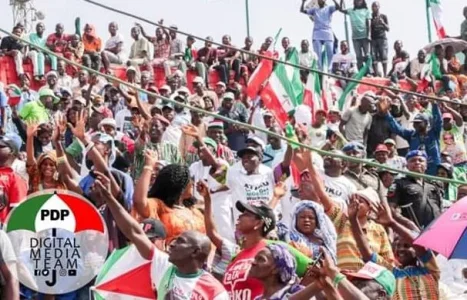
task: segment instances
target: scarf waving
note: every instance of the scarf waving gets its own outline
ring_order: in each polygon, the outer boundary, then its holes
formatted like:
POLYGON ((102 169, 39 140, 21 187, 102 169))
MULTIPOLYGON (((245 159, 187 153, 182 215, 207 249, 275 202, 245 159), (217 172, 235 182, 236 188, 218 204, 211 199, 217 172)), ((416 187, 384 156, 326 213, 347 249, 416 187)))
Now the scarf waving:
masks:
POLYGON ((310 209, 314 211, 316 216, 316 228, 313 234, 315 237, 323 241, 324 247, 326 249, 336 263, 336 259, 337 245, 336 247, 337 235, 334 225, 327 215, 326 215, 322 206, 311 201, 305 200, 296 204, 293 210, 292 220, 290 224, 285 224, 281 223, 277 225, 280 229, 282 239, 291 244, 302 252, 306 251, 310 253, 306 254, 314 258, 318 253, 320 245, 316 244, 311 241, 303 234, 299 232, 296 226, 298 214, 305 209, 310 209))

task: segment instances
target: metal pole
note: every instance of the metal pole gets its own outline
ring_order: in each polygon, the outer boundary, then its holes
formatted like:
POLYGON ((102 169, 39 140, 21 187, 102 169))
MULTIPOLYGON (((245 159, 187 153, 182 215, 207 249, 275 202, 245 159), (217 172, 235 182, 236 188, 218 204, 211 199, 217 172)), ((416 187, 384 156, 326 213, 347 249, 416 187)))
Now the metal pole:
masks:
POLYGON ((249 13, 249 0, 245 0, 245 4, 246 18, 247 35, 249 38, 250 36, 250 30, 249 13))
POLYGON ((425 0, 426 4, 426 17, 427 21, 428 39, 429 43, 433 42, 432 41, 431 25, 430 8, 430 0, 425 0))
POLYGON ((345 27, 345 34, 347 43, 349 46, 350 48, 350 40, 349 36, 348 23, 348 15, 346 14, 344 15, 345 19, 344 25, 345 27))

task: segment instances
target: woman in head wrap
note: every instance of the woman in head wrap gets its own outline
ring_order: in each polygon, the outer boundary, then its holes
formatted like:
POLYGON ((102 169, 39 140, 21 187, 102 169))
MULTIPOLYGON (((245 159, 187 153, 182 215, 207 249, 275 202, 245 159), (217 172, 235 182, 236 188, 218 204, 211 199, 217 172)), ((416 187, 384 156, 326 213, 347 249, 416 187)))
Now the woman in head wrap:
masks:
POLYGON ((66 187, 62 180, 59 179, 59 175, 57 171, 57 156, 55 151, 49 151, 42 153, 36 161, 34 149, 34 138, 39 129, 39 124, 29 124, 27 127, 27 138, 26 142, 27 162, 26 164, 29 177, 29 194, 46 189, 66 189, 66 187))
POLYGON ((316 259, 319 255, 321 246, 327 249, 332 258, 336 263, 336 246, 337 236, 334 225, 327 215, 326 215, 322 206, 311 201, 304 200, 296 204, 293 210, 292 221, 290 225, 282 223, 278 224, 281 239, 287 242, 311 258, 316 259))
POLYGON ((257 300, 264 299, 275 300, 288 299, 289 296, 303 289, 303 287, 297 283, 297 278, 295 274, 296 266, 296 262, 294 256, 290 253, 286 247, 280 244, 269 244, 256 254, 250 270, 249 276, 255 278, 263 283, 264 290, 262 295, 255 298, 257 300))

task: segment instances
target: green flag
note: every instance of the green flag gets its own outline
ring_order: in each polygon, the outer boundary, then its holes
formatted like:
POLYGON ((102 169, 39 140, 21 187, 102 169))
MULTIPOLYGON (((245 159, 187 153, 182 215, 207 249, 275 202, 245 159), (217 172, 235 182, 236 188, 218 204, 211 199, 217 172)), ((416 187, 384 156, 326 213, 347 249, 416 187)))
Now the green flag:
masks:
MULTIPOLYGON (((349 82, 346 87, 344 91, 338 101, 338 105, 340 111, 343 109, 348 95, 357 87, 358 83, 354 82, 349 82)), ((363 67, 359 70, 359 72, 352 77, 353 79, 360 80, 368 73, 369 69, 372 64, 372 59, 370 55, 368 59, 366 62, 363 67)))

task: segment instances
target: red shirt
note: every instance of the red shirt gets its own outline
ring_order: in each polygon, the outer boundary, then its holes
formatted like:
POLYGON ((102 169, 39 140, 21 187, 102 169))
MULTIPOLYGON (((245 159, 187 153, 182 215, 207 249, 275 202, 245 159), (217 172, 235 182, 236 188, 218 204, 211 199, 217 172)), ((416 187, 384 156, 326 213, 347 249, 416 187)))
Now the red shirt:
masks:
POLYGON ((59 53, 64 53, 68 42, 70 39, 68 35, 64 34, 63 33, 61 37, 58 37, 55 33, 48 35, 46 42, 47 45, 55 45, 55 47, 54 52, 59 53))
POLYGON ((9 167, 0 167, 0 223, 4 223, 8 215, 12 208, 16 206, 20 202, 25 200, 27 196, 28 186, 27 182, 23 178, 18 175, 9 167))
POLYGON ((249 300, 261 296, 263 293, 263 284, 258 280, 248 276, 253 261, 257 253, 263 249, 267 243, 263 240, 251 248, 242 250, 227 267, 223 280, 223 284, 228 293, 229 293, 230 299, 249 300))

